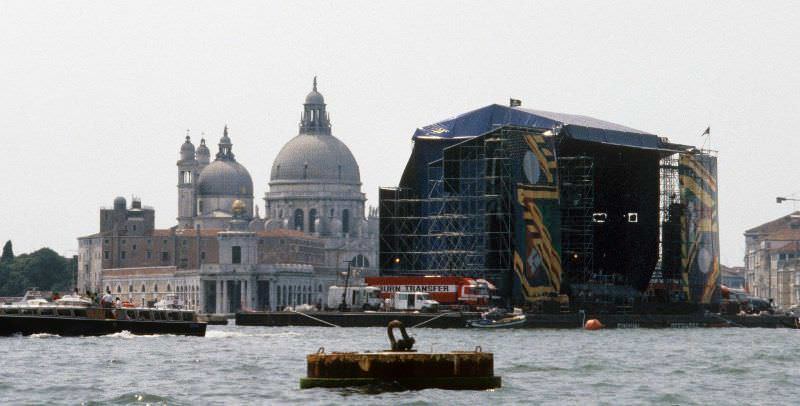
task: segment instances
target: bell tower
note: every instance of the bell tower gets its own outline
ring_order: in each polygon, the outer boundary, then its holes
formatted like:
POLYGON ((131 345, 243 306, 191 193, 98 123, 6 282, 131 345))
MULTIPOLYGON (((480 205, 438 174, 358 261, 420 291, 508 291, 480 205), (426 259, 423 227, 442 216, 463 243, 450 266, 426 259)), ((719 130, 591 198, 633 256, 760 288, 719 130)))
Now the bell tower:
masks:
POLYGON ((177 162, 178 170, 178 215, 177 219, 179 228, 194 228, 194 223, 193 219, 196 214, 196 181, 199 167, 199 163, 196 157, 195 148, 191 141, 188 129, 187 134, 180 150, 180 157, 177 162))

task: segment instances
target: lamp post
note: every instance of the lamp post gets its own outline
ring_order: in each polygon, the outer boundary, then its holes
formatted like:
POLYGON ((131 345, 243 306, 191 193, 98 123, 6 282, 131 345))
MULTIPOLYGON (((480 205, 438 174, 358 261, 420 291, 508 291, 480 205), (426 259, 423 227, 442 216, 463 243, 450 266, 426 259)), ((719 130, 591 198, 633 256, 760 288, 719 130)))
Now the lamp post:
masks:
POLYGON ((347 268, 347 273, 345 279, 345 283, 344 290, 342 296, 342 301, 339 307, 340 311, 346 311, 348 308, 346 301, 347 292, 351 270, 351 267, 353 260, 345 260, 344 263, 347 263, 348 267, 347 268))

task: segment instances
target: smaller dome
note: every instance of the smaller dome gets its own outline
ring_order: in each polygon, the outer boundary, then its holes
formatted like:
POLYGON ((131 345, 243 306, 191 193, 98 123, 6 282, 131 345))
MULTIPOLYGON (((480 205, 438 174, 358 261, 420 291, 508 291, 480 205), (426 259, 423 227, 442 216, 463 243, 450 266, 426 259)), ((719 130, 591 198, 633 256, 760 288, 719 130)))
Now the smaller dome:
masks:
POLYGON ((232 204, 232 212, 236 215, 241 215, 245 212, 246 207, 245 203, 240 200, 236 199, 232 204))
POLYGON ((325 104, 323 95, 315 90, 313 90, 306 96, 305 103, 306 104, 325 104))
POLYGON ((249 173, 242 165, 235 161, 217 159, 202 170, 199 176, 198 185, 199 196, 233 196, 245 198, 252 198, 253 194, 253 183, 249 173))
POLYGON ((127 205, 126 199, 121 196, 119 196, 114 199, 114 201, 113 205, 115 210, 122 210, 126 209, 127 205))
POLYGON ((190 160, 194 159, 195 152, 195 148, 191 141, 189 136, 187 135, 184 142, 181 147, 180 152, 181 160, 190 160))
POLYGON ((313 83, 312 91, 307 95, 305 100, 305 104, 316 104, 320 105, 324 104, 324 98, 321 93, 317 92, 317 79, 315 75, 313 83))
POLYGON ((206 145, 205 140, 206 139, 202 138, 200 144, 197 148, 196 152, 198 156, 210 156, 210 151, 208 147, 206 145))

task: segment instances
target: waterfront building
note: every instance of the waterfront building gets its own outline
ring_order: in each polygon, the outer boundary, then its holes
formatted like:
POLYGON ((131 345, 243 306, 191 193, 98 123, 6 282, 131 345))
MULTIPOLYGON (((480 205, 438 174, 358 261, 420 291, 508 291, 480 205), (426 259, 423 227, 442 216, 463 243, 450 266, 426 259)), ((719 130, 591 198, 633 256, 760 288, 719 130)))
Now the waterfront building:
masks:
POLYGON ((143 206, 135 197, 129 208, 124 197, 115 198, 113 208, 100 210, 100 229, 98 233, 78 238, 78 289, 87 292, 110 291, 125 300, 141 305, 151 303, 168 294, 178 294, 186 306, 210 313, 231 313, 241 309, 274 309, 303 304, 322 305, 328 287, 338 281, 350 266, 353 280, 377 274, 377 219, 375 209, 365 216, 366 195, 362 192, 358 164, 346 145, 332 135, 330 120, 323 97, 318 91, 315 78, 312 91, 306 98, 298 135, 288 141, 274 160, 265 198, 265 217, 261 217, 254 203, 253 181, 247 169, 236 160, 228 127, 224 128, 214 160, 204 138, 196 149, 188 134, 181 146, 178 161, 178 224, 168 229, 155 229, 155 209, 143 206))
POLYGON ((776 306, 786 308, 800 304, 800 268, 797 263, 800 258, 800 211, 796 211, 787 215, 752 228, 745 231, 745 255, 744 259, 746 287, 750 293, 756 296, 773 300, 776 306))

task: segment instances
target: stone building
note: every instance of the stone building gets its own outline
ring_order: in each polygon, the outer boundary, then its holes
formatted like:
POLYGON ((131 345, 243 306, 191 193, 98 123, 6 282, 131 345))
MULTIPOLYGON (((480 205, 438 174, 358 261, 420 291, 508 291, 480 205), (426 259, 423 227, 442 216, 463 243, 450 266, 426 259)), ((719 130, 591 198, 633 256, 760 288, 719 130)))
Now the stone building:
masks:
POLYGON ((88 292, 109 291, 136 304, 148 304, 167 294, 178 294, 186 306, 210 313, 231 313, 241 309, 274 309, 301 304, 318 304, 323 302, 328 288, 352 265, 354 279, 377 273, 377 220, 374 209, 365 217, 366 197, 362 191, 358 164, 346 145, 332 135, 330 122, 323 96, 318 92, 315 78, 313 88, 306 98, 298 135, 287 142, 274 160, 265 198, 265 218, 261 217, 254 203, 253 181, 247 169, 236 161, 228 128, 224 128, 214 160, 204 138, 196 149, 188 134, 180 148, 178 162, 178 224, 168 229, 155 229, 155 211, 134 199, 129 209, 124 197, 115 198, 113 208, 100 210, 100 232, 79 238, 79 256, 78 289, 88 292))
POLYGON ((332 134, 331 124, 323 95, 318 91, 316 77, 311 92, 306 96, 298 134, 284 145, 272 164, 269 183, 269 190, 265 195, 265 214, 264 225, 266 230, 283 229, 297 230, 320 239, 325 245, 325 263, 318 273, 319 277, 326 280, 326 286, 334 283, 347 268, 347 262, 354 268, 357 278, 378 273, 377 264, 378 223, 376 210, 369 208, 369 215, 365 216, 366 195, 362 192, 359 167, 348 147, 332 134))
POLYGON ((794 212, 790 214, 747 230, 744 234, 745 238, 745 282, 747 290, 756 296, 774 300, 776 307, 787 308, 800 303, 800 267, 797 262, 800 258, 800 212, 794 212))

